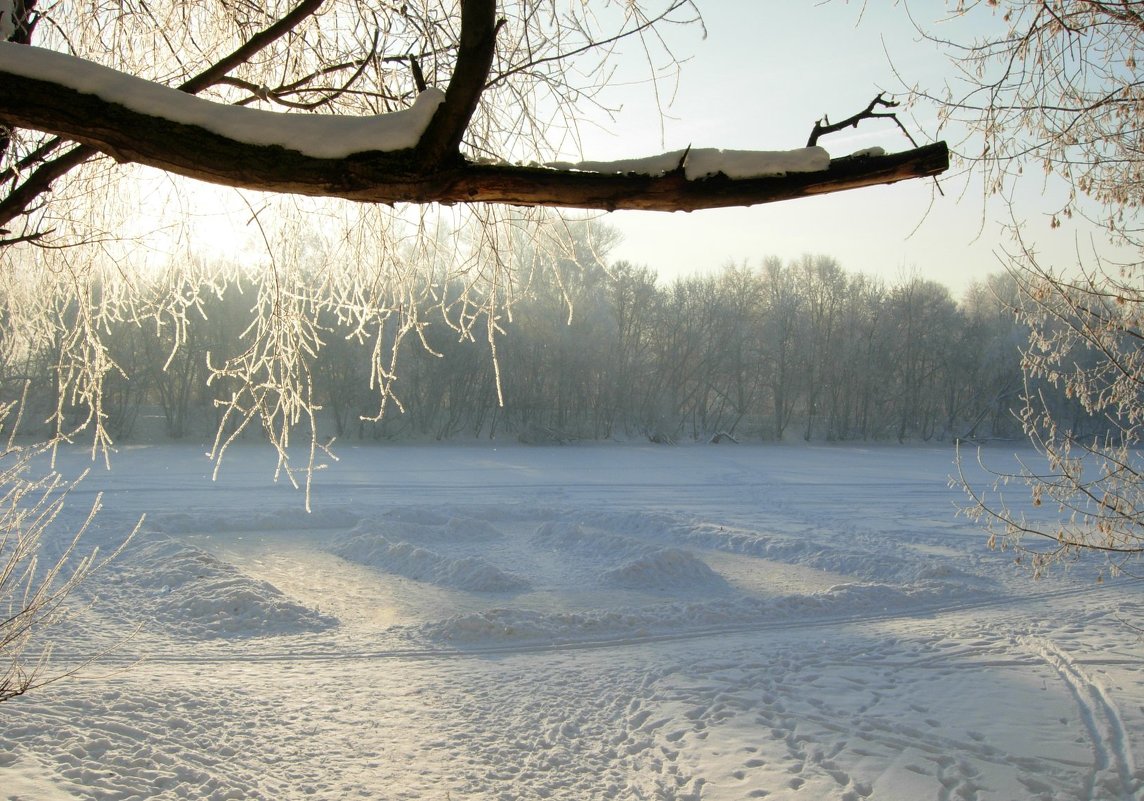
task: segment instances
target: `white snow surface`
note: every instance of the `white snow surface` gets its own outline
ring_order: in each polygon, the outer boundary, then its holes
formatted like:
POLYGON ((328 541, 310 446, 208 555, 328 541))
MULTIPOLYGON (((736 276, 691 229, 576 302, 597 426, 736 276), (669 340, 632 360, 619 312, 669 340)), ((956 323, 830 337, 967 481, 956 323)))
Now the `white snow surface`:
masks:
POLYGON ((556 169, 613 174, 635 174, 659 177, 682 166, 687 180, 703 179, 721 173, 731 179, 741 179, 780 176, 792 173, 821 171, 829 168, 830 154, 820 146, 783 151, 726 150, 714 148, 695 148, 673 151, 649 157, 608 161, 553 162, 545 165, 556 169))
POLYGON ((362 116, 280 113, 213 102, 60 52, 0 41, 0 69, 29 78, 52 81, 141 113, 203 128, 217 134, 253 145, 278 146, 317 158, 338 158, 365 151, 395 151, 415 146, 444 97, 443 91, 432 87, 419 94, 411 108, 382 115, 362 116))
MULTIPOLYGON (((81 587, 69 618, 54 630, 57 666, 111 649, 79 676, 0 706, 0 799, 645 799, 701 801, 772 799, 1023 801, 1133 801, 1144 795, 1144 646, 1137 631, 1144 607, 1142 582, 1124 577, 1097 583, 1087 561, 1035 583, 955 511, 953 449, 945 447, 650 446, 614 443, 563 447, 482 445, 342 447, 339 461, 317 475, 311 515, 297 491, 272 483, 274 456, 261 447, 234 447, 216 484, 199 449, 171 446, 129 446, 83 482, 46 545, 48 557, 62 548, 99 490, 104 506, 83 546, 111 548, 145 511, 144 527, 116 561, 81 587)), ((60 456, 69 474, 89 465, 78 451, 60 456)), ((989 453, 994 465, 1014 457, 1000 446, 989 453)))

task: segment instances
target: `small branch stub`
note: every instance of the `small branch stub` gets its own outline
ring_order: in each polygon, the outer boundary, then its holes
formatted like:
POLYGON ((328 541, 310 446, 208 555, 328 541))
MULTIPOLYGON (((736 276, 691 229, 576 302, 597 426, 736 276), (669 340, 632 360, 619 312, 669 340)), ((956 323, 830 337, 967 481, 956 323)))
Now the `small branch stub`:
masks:
POLYGON ((409 60, 416 90, 420 93, 426 91, 427 85, 423 72, 418 59, 414 54, 409 54, 409 60))

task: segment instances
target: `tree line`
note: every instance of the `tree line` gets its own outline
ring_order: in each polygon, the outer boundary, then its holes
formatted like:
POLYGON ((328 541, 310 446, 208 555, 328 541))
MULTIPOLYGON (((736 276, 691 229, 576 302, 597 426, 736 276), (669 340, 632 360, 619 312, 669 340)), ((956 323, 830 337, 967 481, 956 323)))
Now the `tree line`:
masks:
MULTIPOLYGON (((518 282, 510 315, 492 319, 488 337, 449 320, 450 296, 463 297, 464 287, 446 284, 416 300, 423 308, 403 312, 418 324, 361 332, 333 307, 317 309, 313 351, 299 354, 309 403, 318 404, 320 433, 342 439, 450 439, 460 437, 512 437, 531 442, 646 438, 660 443, 684 440, 853 440, 920 441, 1021 436, 1020 399, 1030 390, 1048 395, 1054 408, 1083 427, 1100 428, 1077 404, 1047 383, 1029 388, 1020 366, 1029 331, 1013 316, 1018 294, 1012 278, 1003 273, 971 287, 959 301, 941 284, 909 274, 892 283, 845 270, 829 255, 728 265, 717 273, 661 282, 653 269, 624 262, 608 264, 589 247, 577 247, 575 254, 518 282), (377 392, 384 380, 391 394, 377 392)), ((62 430, 80 430, 93 405, 114 440, 207 437, 228 424, 224 412, 231 385, 225 367, 249 350, 259 312, 257 294, 239 278, 220 288, 193 287, 184 292, 195 301, 169 325, 139 324, 128 315, 94 326, 100 358, 108 365, 96 399, 61 396, 69 332, 85 313, 75 298, 59 301, 57 334, 10 348, 4 364, 6 393, 26 392, 25 427, 53 419, 62 430)), ((5 342, 19 341, 20 331, 0 331, 5 342)))

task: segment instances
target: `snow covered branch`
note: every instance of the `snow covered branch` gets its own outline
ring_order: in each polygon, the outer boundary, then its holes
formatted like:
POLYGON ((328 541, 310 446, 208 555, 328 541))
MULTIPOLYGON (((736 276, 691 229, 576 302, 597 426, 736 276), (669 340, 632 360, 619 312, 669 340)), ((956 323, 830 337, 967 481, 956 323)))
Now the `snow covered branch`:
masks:
POLYGON ((678 211, 759 204, 939 174, 949 167, 944 142, 892 155, 877 153, 832 160, 821 148, 769 153, 701 149, 628 162, 564 164, 541 167, 472 162, 460 155, 460 143, 487 79, 500 23, 495 20, 495 2, 483 0, 464 4, 457 68, 445 93, 432 88, 422 92, 408 110, 375 116, 284 114, 215 103, 57 52, 0 42, 0 122, 73 139, 123 162, 134 162, 213 183, 262 191, 342 198, 369 203, 490 202, 527 206, 678 211))

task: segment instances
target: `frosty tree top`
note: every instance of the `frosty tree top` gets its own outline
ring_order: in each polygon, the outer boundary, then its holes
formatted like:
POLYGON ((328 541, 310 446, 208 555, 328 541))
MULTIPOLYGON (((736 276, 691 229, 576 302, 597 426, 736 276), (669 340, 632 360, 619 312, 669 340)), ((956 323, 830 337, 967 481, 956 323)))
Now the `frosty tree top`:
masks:
MULTIPOLYGON (((528 10, 498 19, 496 0, 465 0, 437 5, 426 16, 424 52, 437 60, 443 48, 453 51, 445 92, 427 86, 417 55, 400 56, 410 92, 389 105, 409 110, 372 116, 344 114, 279 114, 193 98, 189 94, 219 84, 247 88, 258 100, 285 95, 229 74, 275 39, 291 34, 322 9, 322 0, 306 0, 260 34, 249 39, 232 57, 216 61, 207 74, 173 89, 61 53, 27 47, 18 34, 35 18, 30 0, 1 0, 13 43, 0 43, 0 123, 50 133, 127 162, 134 162, 217 184, 282 193, 334 197, 374 203, 491 202, 528 206, 675 211, 757 204, 941 174, 948 166, 948 150, 942 142, 894 154, 871 152, 831 160, 819 147, 779 154, 763 152, 684 151, 651 160, 661 167, 647 170, 640 162, 548 166, 511 164, 503 153, 468 155, 474 116, 482 111, 482 97, 515 72, 570 55, 557 44, 551 56, 527 48, 526 59, 492 74, 501 29, 530 24, 528 10), (446 32, 454 41, 434 42, 446 32)), ((356 55, 358 77, 369 65, 387 61, 376 51, 389 22, 379 22, 370 53, 356 55)), ((674 2, 658 17, 624 30, 623 36, 636 34, 690 3, 674 2)), ((398 17, 411 14, 405 5, 381 13, 398 17)), ((592 48, 605 44, 588 36, 592 48)))

